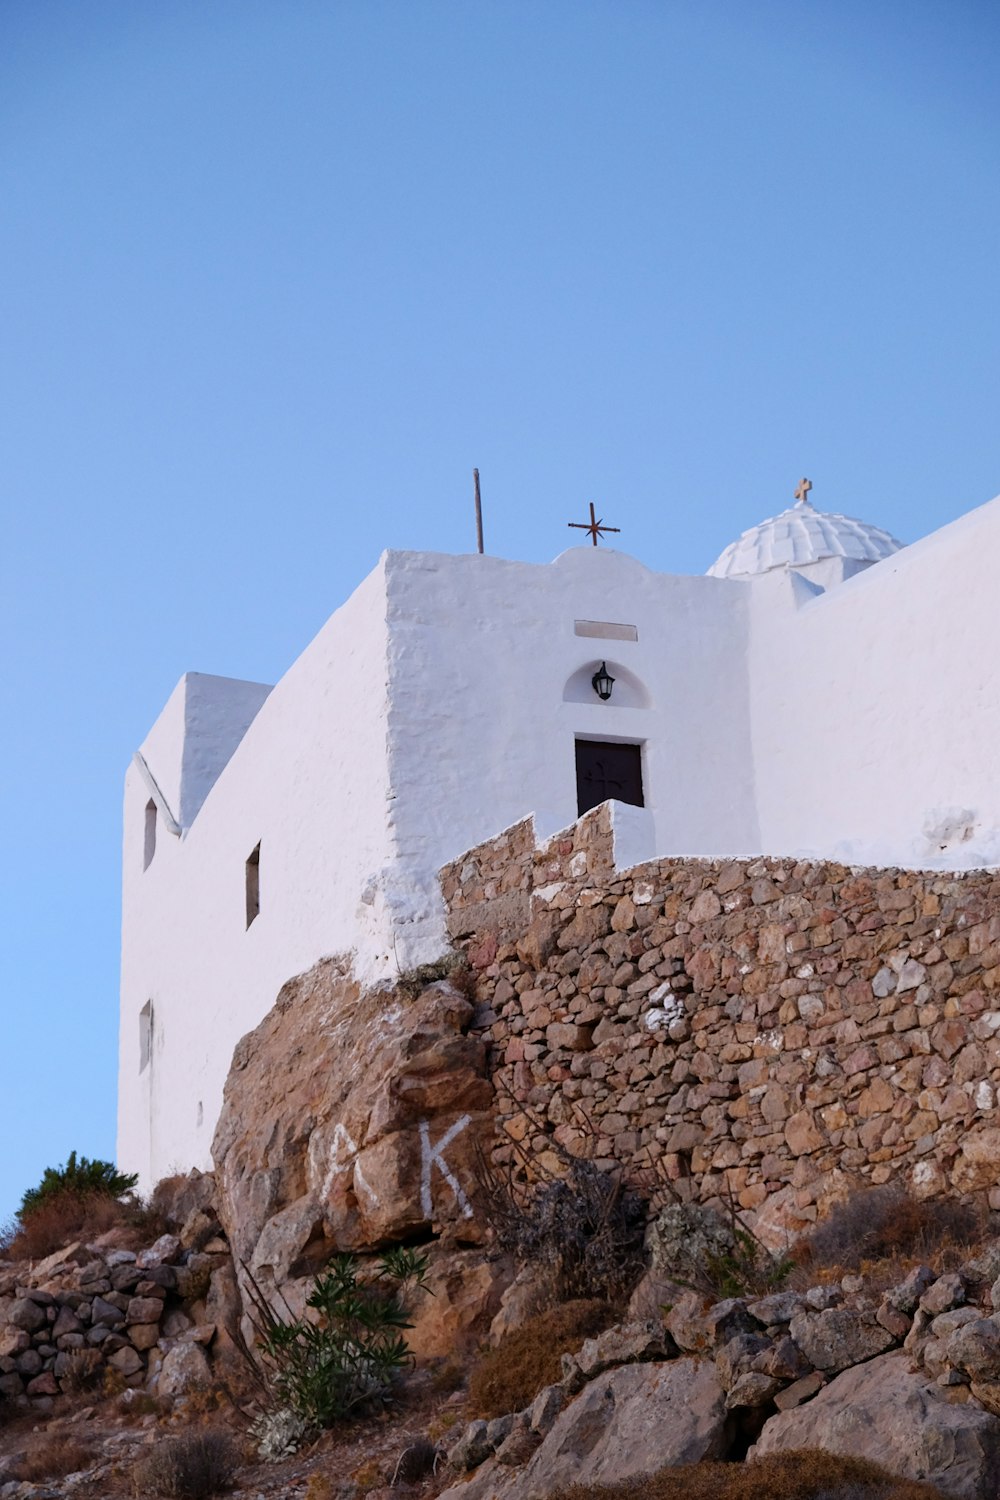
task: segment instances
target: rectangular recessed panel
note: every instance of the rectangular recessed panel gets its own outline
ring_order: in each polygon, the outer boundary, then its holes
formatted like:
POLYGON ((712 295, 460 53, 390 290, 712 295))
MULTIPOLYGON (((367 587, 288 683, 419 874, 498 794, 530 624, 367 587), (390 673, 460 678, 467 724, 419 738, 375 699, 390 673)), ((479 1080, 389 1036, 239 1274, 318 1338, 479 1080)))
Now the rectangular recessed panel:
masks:
POLYGON ((611 622, 584 620, 576 620, 574 626, 576 636, 618 640, 637 641, 638 637, 637 627, 633 625, 611 622))

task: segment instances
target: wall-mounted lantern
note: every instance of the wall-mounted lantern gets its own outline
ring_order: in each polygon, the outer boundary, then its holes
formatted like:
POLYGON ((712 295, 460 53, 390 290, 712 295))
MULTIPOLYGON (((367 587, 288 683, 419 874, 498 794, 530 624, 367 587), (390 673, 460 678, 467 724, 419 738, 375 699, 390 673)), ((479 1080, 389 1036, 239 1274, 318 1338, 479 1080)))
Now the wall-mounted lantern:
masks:
POLYGON ((591 680, 595 692, 602 701, 606 701, 610 699, 615 680, 607 670, 606 662, 602 661, 600 668, 593 676, 591 680))

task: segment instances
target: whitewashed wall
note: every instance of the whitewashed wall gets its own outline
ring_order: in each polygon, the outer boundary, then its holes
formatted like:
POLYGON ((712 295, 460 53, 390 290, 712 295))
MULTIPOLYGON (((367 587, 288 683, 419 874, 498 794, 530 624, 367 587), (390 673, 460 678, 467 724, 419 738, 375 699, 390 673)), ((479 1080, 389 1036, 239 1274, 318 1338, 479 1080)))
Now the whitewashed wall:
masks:
POLYGON ((433 930, 443 942, 436 872, 445 861, 532 811, 541 835, 565 826, 576 817, 575 739, 608 739, 643 744, 643 780, 650 827, 647 853, 714 854, 755 852, 760 844, 753 803, 748 711, 747 652, 749 588, 723 580, 656 574, 623 553, 585 547, 571 549, 543 568, 486 557, 391 553, 388 559, 391 822, 400 871, 421 872, 424 890, 412 890, 412 918, 397 935, 397 947, 410 958, 433 930), (638 640, 589 638, 574 634, 577 619, 636 626, 638 640), (589 680, 603 659, 618 682, 607 704, 596 697, 589 680))
MULTIPOLYGON (((182 839, 158 832, 156 855, 148 870, 142 869, 143 817, 149 793, 135 766, 125 778, 122 995, 118 1154, 122 1169, 139 1172, 146 1186, 176 1168, 209 1165, 211 1139, 235 1042, 265 1016, 284 980, 310 966, 320 954, 346 950, 356 941, 358 895, 369 873, 388 860, 385 807, 387 777, 384 573, 381 564, 331 620, 270 694, 182 839), (259 841, 261 913, 248 930, 245 921, 245 861, 259 841), (154 1054, 150 1067, 139 1073, 139 1014, 148 999, 154 1003, 154 1054)), ((173 770, 156 752, 173 742, 160 722, 142 749, 163 789, 178 782, 173 770)), ((171 724, 177 717, 176 693, 167 711, 171 724)))
POLYGON ((780 573, 754 581, 751 644, 752 716, 756 793, 763 849, 775 853, 806 852, 841 857, 849 862, 964 869, 1000 862, 1000 777, 996 768, 1000 738, 1000 596, 996 583, 1000 538, 999 498, 818 597, 780 573))

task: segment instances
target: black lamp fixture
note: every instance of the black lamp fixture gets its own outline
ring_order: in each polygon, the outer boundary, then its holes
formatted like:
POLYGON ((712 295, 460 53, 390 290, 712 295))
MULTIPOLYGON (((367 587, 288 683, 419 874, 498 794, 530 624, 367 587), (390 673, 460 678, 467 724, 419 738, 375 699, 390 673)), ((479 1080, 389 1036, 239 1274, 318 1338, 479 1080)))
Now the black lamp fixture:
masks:
POLYGON ((592 677, 592 685, 595 692, 602 701, 606 701, 610 699, 615 680, 607 670, 606 662, 602 661, 600 668, 592 677))

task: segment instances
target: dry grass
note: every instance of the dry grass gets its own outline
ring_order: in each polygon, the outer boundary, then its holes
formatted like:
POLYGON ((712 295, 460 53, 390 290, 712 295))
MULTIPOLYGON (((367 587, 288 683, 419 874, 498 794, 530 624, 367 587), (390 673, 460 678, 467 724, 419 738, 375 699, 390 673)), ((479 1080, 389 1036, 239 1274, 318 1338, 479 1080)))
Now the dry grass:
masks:
POLYGON ((0 1237, 0 1257, 12 1260, 41 1260, 76 1240, 93 1241, 114 1231, 118 1248, 142 1248, 163 1231, 161 1217, 135 1198, 117 1200, 104 1193, 81 1194, 69 1189, 49 1196, 22 1218, 7 1226, 0 1237))
POLYGON ((204 1431, 160 1441, 136 1462, 132 1471, 134 1491, 139 1500, 152 1495, 167 1497, 171 1500, 205 1500, 231 1487, 242 1455, 239 1446, 228 1433, 220 1431, 204 1431))
POLYGON ((710 1462, 667 1469, 650 1478, 615 1486, 573 1487, 551 1500, 944 1500, 943 1492, 934 1485, 898 1478, 882 1467, 864 1459, 838 1456, 814 1450, 801 1450, 765 1456, 742 1464, 710 1462))
POLYGON ((47 1433, 32 1434, 31 1443, 22 1459, 9 1470, 9 1478, 24 1482, 32 1482, 63 1477, 89 1468, 95 1459, 92 1447, 71 1434, 47 1433))
POLYGON ((810 1276, 826 1273, 826 1279, 860 1271, 878 1282, 885 1279, 881 1272, 898 1277, 917 1263, 931 1263, 939 1270, 953 1269, 979 1251, 997 1232, 986 1204, 979 1199, 937 1199, 917 1200, 900 1187, 889 1185, 854 1192, 845 1202, 835 1206, 827 1218, 793 1248, 794 1259, 810 1276))
POLYGON ((481 1356, 472 1370, 469 1386, 469 1408, 476 1416, 490 1418, 525 1408, 542 1388, 561 1379, 561 1354, 576 1352, 585 1339, 605 1330, 615 1318, 614 1310, 605 1302, 594 1300, 578 1300, 560 1304, 530 1320, 504 1337, 496 1348, 481 1356))

